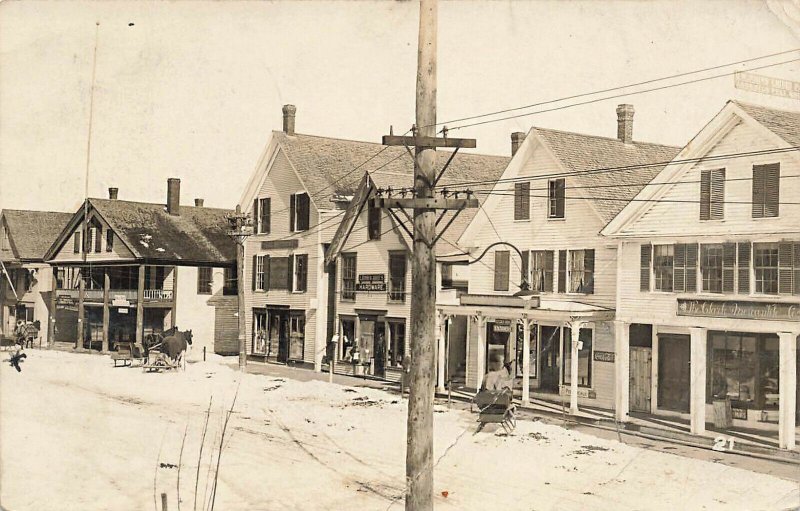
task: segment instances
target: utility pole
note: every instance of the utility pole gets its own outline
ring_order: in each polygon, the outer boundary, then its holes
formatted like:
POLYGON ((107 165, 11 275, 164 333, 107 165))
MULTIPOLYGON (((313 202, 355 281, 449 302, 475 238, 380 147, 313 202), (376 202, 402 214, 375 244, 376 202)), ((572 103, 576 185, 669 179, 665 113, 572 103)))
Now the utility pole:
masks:
MULTIPOLYGON (((243 213, 240 205, 237 205, 234 214, 228 216, 229 228, 228 235, 236 242, 237 281, 238 309, 238 336, 239 358, 239 370, 243 372, 246 370, 247 357, 246 350, 246 313, 244 297, 244 271, 245 243, 248 237, 253 234, 253 221, 248 215, 243 213)), ((251 271, 255 271, 254 267, 251 271)))

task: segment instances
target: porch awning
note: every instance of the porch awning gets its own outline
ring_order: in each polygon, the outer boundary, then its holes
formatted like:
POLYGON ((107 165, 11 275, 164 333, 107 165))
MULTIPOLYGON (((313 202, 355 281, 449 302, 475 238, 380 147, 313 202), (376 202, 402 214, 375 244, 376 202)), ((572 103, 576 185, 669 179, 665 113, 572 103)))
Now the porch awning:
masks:
POLYGON ((445 304, 437 305, 437 309, 446 314, 459 315, 481 315, 486 317, 515 319, 527 315, 528 319, 554 321, 569 321, 578 319, 586 321, 605 321, 614 320, 616 310, 599 306, 576 301, 564 300, 543 299, 537 296, 535 300, 530 297, 520 297, 477 295, 461 295, 459 304, 445 304))

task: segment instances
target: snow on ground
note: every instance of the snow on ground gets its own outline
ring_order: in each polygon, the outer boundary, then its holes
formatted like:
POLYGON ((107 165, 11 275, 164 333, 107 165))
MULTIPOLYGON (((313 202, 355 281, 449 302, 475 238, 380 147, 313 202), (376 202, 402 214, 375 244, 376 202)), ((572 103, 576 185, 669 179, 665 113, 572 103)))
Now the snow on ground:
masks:
MULTIPOLYGON (((32 350, 18 375, 5 361, 0 369, 0 504, 8 510, 160 510, 160 493, 167 492, 170 510, 178 509, 178 468, 180 464, 180 509, 193 509, 197 479, 197 510, 209 502, 224 415, 239 388, 222 452, 215 504, 216 510, 403 510, 406 405, 398 396, 374 389, 333 385, 321 381, 301 382, 256 375, 241 375, 218 361, 189 364, 186 372, 147 374, 136 368, 113 368, 109 357, 32 350), (210 398, 212 411, 198 471, 198 463, 204 420, 210 398)), ((792 482, 738 468, 636 448, 538 422, 521 421, 512 436, 501 436, 489 428, 475 435, 475 414, 438 407, 435 414, 436 508, 459 510, 563 510, 786 509, 800 502, 800 489, 792 482)))

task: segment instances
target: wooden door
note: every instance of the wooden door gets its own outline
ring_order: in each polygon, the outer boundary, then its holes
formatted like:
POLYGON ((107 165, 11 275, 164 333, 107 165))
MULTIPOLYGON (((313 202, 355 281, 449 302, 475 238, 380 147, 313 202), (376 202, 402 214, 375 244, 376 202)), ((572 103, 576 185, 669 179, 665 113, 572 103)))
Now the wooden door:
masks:
POLYGON ((686 335, 659 335, 659 358, 658 407, 662 409, 688 413, 690 400, 690 337, 686 335))
POLYGON ((629 405, 631 411, 650 412, 651 400, 651 379, 652 355, 651 348, 647 347, 630 347, 630 354, 629 405))

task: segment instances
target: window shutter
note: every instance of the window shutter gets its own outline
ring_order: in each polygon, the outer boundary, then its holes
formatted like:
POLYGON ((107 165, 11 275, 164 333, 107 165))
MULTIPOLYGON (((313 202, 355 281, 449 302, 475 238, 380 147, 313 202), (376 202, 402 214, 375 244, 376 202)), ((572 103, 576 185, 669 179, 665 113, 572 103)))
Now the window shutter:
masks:
POLYGON ((257 288, 257 274, 258 262, 259 256, 255 254, 252 259, 252 269, 251 271, 252 275, 251 284, 251 288, 254 292, 257 288))
POLYGON ((559 250, 558 269, 558 281, 557 285, 559 293, 566 293, 567 263, 567 254, 566 250, 559 250))
POLYGON ((764 216, 765 190, 764 174, 760 166, 753 166, 752 183, 752 218, 759 218, 764 216))
POLYGON ((530 273, 529 269, 530 251, 526 250, 522 252, 520 274, 520 284, 527 283, 530 287, 530 273))
POLYGON ((254 232, 257 234, 261 232, 261 228, 259 220, 260 220, 259 211, 259 199, 255 198, 253 201, 253 209, 252 220, 254 224, 254 232))
POLYGON ((309 209, 310 200, 308 194, 302 193, 297 195, 297 202, 296 206, 298 211, 297 226, 297 231, 304 231, 309 229, 309 218, 310 214, 309 209))
POLYGON ((509 288, 509 259, 510 255, 508 251, 495 251, 494 256, 495 271, 494 272, 494 291, 507 291, 509 288))
POLYGON ((101 227, 97 227, 95 233, 95 252, 100 253, 102 250, 102 229, 101 227))
POLYGON ((722 289, 723 293, 734 293, 734 278, 736 270, 735 268, 736 262, 736 243, 725 243, 723 246, 723 278, 722 289))
POLYGON ((594 276, 595 258, 594 260, 595 253, 594 249, 589 249, 584 251, 584 277, 585 275, 584 293, 589 294, 594 294, 594 276))
POLYGON ((800 295, 800 242, 793 244, 794 259, 793 263, 794 273, 794 295, 800 295))
POLYGON ((686 244, 675 244, 674 249, 673 278, 673 287, 675 292, 682 292, 686 291, 686 244))
POLYGON ((710 219, 724 219, 725 187, 725 181, 726 169, 715 169, 711 171, 710 196, 710 219))
POLYGON ((545 261, 544 284, 544 290, 547 292, 553 292, 553 281, 554 259, 554 251, 545 251, 545 261))
POLYGON ((790 242, 780 242, 778 248, 778 294, 792 294, 794 290, 793 287, 793 244, 790 242))
POLYGON ((640 291, 647 292, 651 291, 650 290, 651 258, 652 258, 652 246, 649 244, 643 244, 640 248, 640 291))
POLYGON ((564 218, 565 214, 565 179, 559 179, 556 186, 558 191, 556 191, 557 197, 556 216, 559 218, 564 218))
POLYGON ((764 216, 769 217, 777 217, 779 214, 780 177, 780 168, 779 164, 766 165, 764 175, 765 199, 764 216))
POLYGON ((289 214, 289 228, 290 232, 295 232, 295 224, 296 198, 296 194, 290 195, 289 214))
POLYGON ((698 244, 688 244, 686 247, 686 277, 685 292, 696 292, 697 288, 697 274, 698 252, 698 244))
POLYGON ((73 242, 74 244, 73 249, 74 253, 80 253, 81 237, 80 231, 76 231, 73 236, 73 242))
POLYGON ((308 256, 309 255, 305 254, 298 257, 298 263, 302 268, 298 284, 298 291, 307 291, 308 265, 308 256))
POLYGON ((709 220, 711 216, 710 212, 711 192, 711 170, 701 170, 700 193, 700 220, 709 220))
POLYGON ((738 258, 737 262, 738 276, 738 294, 750 294, 750 269, 751 247, 750 242, 740 242, 738 245, 738 258))
POLYGON ((525 182, 523 183, 515 183, 514 192, 514 220, 525 220, 529 219, 530 182, 525 182))
POLYGON ((289 292, 293 291, 293 283, 294 261, 294 255, 289 255, 287 263, 287 289, 289 292))
POLYGON ((261 232, 268 234, 271 232, 271 197, 263 199, 261 214, 261 232))

